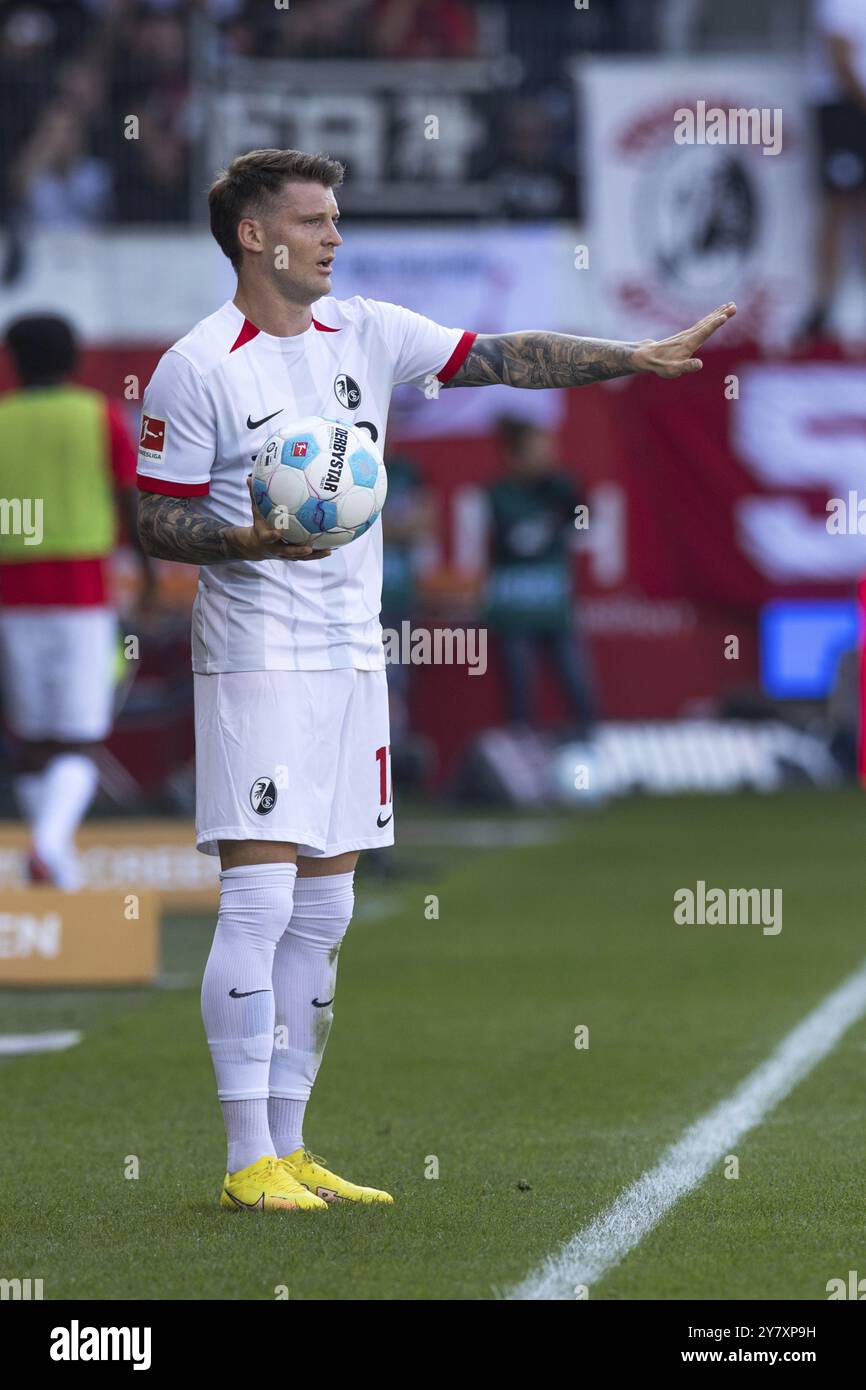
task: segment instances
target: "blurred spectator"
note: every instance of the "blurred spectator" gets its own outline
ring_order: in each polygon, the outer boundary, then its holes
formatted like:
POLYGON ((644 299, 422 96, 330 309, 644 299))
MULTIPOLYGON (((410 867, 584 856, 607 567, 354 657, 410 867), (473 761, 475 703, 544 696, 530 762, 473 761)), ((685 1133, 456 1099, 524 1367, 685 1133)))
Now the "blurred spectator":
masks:
POLYGON ((14 48, 19 58, 31 57, 38 52, 44 57, 49 54, 55 58, 67 57, 93 33, 94 23, 90 5, 83 0, 13 0, 2 7, 2 45, 14 48))
MULTIPOLYGON (((431 535, 434 525, 434 505, 429 491, 424 487, 412 459, 391 454, 387 459, 388 481, 387 506, 382 514, 383 536, 383 581, 381 619, 382 627, 400 634, 402 621, 412 622, 417 612, 416 572, 419 543, 431 535)), ((423 770, 423 758, 411 736, 409 700, 412 669, 408 664, 392 663, 388 667, 388 677, 392 759, 400 780, 416 781, 423 770)))
POLYGON ((136 114, 147 99, 157 93, 165 104, 177 112, 184 110, 189 98, 189 78, 187 44, 187 29, 183 17, 174 14, 144 11, 117 31, 112 59, 111 88, 112 118, 117 120, 128 114, 136 114))
POLYGON ((186 221, 189 212, 188 147, 184 137, 164 115, 155 99, 150 99, 140 118, 138 140, 128 142, 124 160, 117 168, 116 220, 122 223, 135 222, 157 223, 186 221))
POLYGON ((838 661, 833 686, 827 700, 827 723, 830 740, 830 748, 843 771, 854 781, 857 776, 858 748, 860 725, 860 652, 855 648, 842 653, 838 661))
POLYGON ((825 329, 839 281, 846 227, 856 219, 861 250, 866 226, 866 0, 817 0, 814 11, 816 34, 809 56, 809 87, 817 121, 822 195, 822 215, 815 272, 816 292, 815 302, 801 330, 805 336, 817 335, 825 329))
POLYGON ((305 4, 282 9, 248 0, 241 15, 230 20, 227 29, 233 51, 247 53, 252 50, 260 56, 335 58, 372 56, 399 59, 472 57, 476 51, 476 22, 471 7, 462 0, 305 0, 305 4))
POLYGON ((375 56, 400 59, 449 58, 472 58, 477 54, 477 31, 475 17, 465 0, 373 0, 372 13, 373 39, 372 46, 375 56))
POLYGON ((561 82, 569 76, 569 65, 574 57, 592 52, 616 52, 638 48, 651 49, 656 46, 656 28, 659 12, 667 0, 595 0, 579 10, 574 3, 539 4, 539 0, 506 0, 501 12, 506 24, 508 50, 518 58, 523 69, 523 81, 527 90, 538 91, 561 82))
POLYGON ((119 222, 145 222, 185 221, 188 215, 190 97, 186 29, 181 16, 155 9, 141 12, 120 34, 113 67, 111 100, 113 141, 112 154, 117 186, 116 217, 119 222), (130 129, 130 117, 138 124, 130 129))
POLYGON ((24 146, 13 170, 12 181, 13 194, 27 221, 38 226, 65 229, 90 226, 106 221, 111 205, 111 174, 105 162, 88 153, 87 143, 88 127, 86 117, 67 99, 59 99, 49 106, 24 146))
POLYGON ((482 165, 479 176, 491 190, 490 213, 515 220, 575 217, 577 213, 577 188, 571 150, 563 158, 556 146, 554 124, 540 100, 526 98, 508 106, 502 149, 495 158, 482 165))
POLYGON ((282 8, 263 4, 258 0, 247 0, 242 17, 233 27, 235 31, 246 28, 255 32, 255 54, 264 57, 279 56, 295 58, 339 58, 363 56, 368 46, 370 0, 306 0, 305 4, 282 8))
POLYGON ((99 117, 105 104, 107 83, 104 69, 96 57, 81 55, 60 67, 57 79, 57 95, 71 106, 84 118, 95 122, 99 117))
POLYGON ((507 715, 513 724, 535 726, 535 679, 539 657, 549 656, 566 700, 572 723, 568 732, 579 738, 588 735, 596 716, 586 652, 575 623, 570 539, 574 536, 575 509, 580 500, 569 478, 558 469, 553 436, 529 421, 506 416, 500 420, 499 431, 507 476, 487 489, 491 551, 491 569, 485 614, 490 629, 499 634, 505 669, 507 715))
POLYGON ((45 76, 53 71, 62 38, 61 27, 46 7, 33 4, 12 4, 0 16, 0 209, 6 222, 17 202, 12 178, 14 163, 20 156, 26 139, 32 132, 52 92, 45 76))
POLYGON ((387 517, 383 511, 383 580, 382 613, 395 621, 412 616, 416 600, 416 573, 418 544, 430 536, 434 522, 432 498, 423 485, 414 462, 404 455, 389 455, 387 460, 388 482, 388 500, 387 517))

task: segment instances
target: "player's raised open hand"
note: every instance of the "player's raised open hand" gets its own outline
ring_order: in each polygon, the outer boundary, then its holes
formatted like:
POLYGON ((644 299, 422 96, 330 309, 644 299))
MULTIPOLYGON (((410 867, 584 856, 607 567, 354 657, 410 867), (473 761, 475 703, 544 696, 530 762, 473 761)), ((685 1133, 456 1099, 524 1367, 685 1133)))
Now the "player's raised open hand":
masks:
POLYGON ((647 340, 639 344, 634 356, 637 371, 650 372, 660 377, 671 379, 702 370, 703 362, 694 355, 706 341, 736 313, 736 306, 732 301, 712 311, 689 328, 663 340, 647 340))
POLYGON ((249 528, 238 528, 238 535, 243 537, 244 558, 252 559, 319 560, 331 554, 330 549, 314 549, 308 545, 291 544, 286 542, 282 531, 269 525, 258 509, 253 496, 252 487, 252 475, 247 475, 247 484, 251 502, 253 517, 253 525, 249 528))

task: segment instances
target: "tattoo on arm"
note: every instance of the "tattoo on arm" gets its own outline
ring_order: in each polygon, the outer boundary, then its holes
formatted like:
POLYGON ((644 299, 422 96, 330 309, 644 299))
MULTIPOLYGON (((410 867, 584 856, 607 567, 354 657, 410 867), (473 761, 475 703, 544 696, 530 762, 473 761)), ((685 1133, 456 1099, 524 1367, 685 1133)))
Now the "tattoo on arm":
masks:
POLYGON ((240 558, 242 553, 235 540, 237 528, 225 525, 202 511, 199 499, 194 497, 174 497, 151 493, 142 493, 139 500, 138 523, 141 542, 147 553, 156 558, 202 565, 240 558))
POLYGON ((464 362, 446 386, 477 386, 501 384, 528 389, 582 386, 632 374, 639 370, 632 361, 638 344, 581 337, 551 332, 533 330, 499 335, 478 335, 464 362))

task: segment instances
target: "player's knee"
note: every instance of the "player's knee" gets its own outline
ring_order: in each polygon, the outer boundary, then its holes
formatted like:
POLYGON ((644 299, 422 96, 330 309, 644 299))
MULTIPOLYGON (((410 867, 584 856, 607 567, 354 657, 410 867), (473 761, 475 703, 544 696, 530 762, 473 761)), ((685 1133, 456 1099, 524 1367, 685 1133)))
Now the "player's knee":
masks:
POLYGON ((350 924, 354 909, 354 874, 350 872, 328 877, 315 877, 300 879, 296 882, 293 912, 287 931, 310 946, 330 950, 340 945, 350 924))
POLYGON ((217 928, 218 933, 245 937, 259 944, 266 942, 274 947, 281 938, 292 915, 293 907, 294 866, 287 864, 272 864, 267 866, 257 865, 242 866, 220 872, 220 904, 217 928))

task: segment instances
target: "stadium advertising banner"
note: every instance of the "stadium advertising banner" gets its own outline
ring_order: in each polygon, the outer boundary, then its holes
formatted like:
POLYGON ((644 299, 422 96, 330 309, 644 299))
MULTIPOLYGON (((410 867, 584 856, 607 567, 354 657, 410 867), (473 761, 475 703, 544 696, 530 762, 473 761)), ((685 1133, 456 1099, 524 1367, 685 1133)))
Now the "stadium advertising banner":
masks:
MULTIPOLYGON (((56 888, 25 883, 12 891, 4 885, 0 927, 0 989, 12 986, 107 986, 152 984, 156 976, 159 959, 159 898, 153 893, 139 891, 135 881, 136 891, 105 891, 103 887, 73 894, 56 888)), ((134 881, 127 879, 123 887, 129 890, 134 881)), ((15 825, 24 839, 24 829, 15 825)), ((0 822, 0 838, 5 828, 0 822)))
POLYGON ((809 263, 814 195, 808 121, 800 69, 795 61, 766 58, 690 58, 686 60, 578 60, 571 67, 582 117, 582 163, 586 171, 589 265, 600 334, 634 339, 677 331, 716 304, 735 298, 740 312, 726 331, 728 342, 738 337, 776 345, 787 340, 805 311, 809 287, 802 268, 809 263))
MULTIPOLYGON (((100 891, 113 914, 112 932, 125 922, 137 924, 140 920, 124 901, 124 888, 131 884, 147 895, 158 895, 161 906, 179 910, 209 907, 219 895, 219 860, 196 852, 194 824, 190 821, 164 818, 151 820, 130 817, 113 820, 96 820, 81 827, 78 837, 83 896, 98 907, 100 891)), ((23 870, 28 843, 27 829, 19 822, 0 821, 0 891, 6 906, 28 889, 23 870)), ((32 933, 37 942, 32 951, 4 949, 0 935, 0 959, 31 955, 54 959, 60 952, 41 945, 38 931, 32 933)), ((133 925, 126 934, 140 942, 143 932, 133 925)), ((150 751, 156 739, 144 736, 150 751)), ((107 913, 100 910, 100 919, 104 923, 107 913)), ((0 916, 0 929, 6 920, 0 916)))
POLYGON ((679 385, 675 400, 643 378, 628 385, 629 408, 621 413, 631 520, 628 545, 633 577, 644 591, 751 610, 773 598, 834 596, 849 593, 866 569, 866 535, 860 532, 856 497, 862 494, 866 463, 866 367, 861 361, 762 359, 753 352, 708 355, 704 372, 679 385))
MULTIPOLYGON (((866 567, 866 540, 855 522, 842 534, 827 531, 827 502, 861 486, 866 466, 862 404, 866 366, 855 359, 814 361, 743 346, 706 354, 704 373, 674 386, 640 378, 576 392, 447 391, 434 400, 407 386, 395 394, 389 426, 390 453, 408 452, 434 499, 437 524, 424 549, 419 620, 478 622, 486 549, 483 490, 503 466, 492 431, 499 413, 510 410, 556 430, 561 463, 586 489, 591 525, 574 539, 582 621, 596 652, 606 709, 614 717, 669 716, 758 675, 757 628, 761 606, 773 598, 841 596, 866 567), (742 635, 740 663, 719 659, 725 633, 742 635)), ((722 293, 716 282, 685 304, 673 294, 673 311, 620 305, 621 321, 611 324, 613 298, 592 312, 590 287, 605 278, 596 256, 589 275, 574 270, 574 246, 586 236, 578 227, 478 227, 468 249, 465 229, 389 228, 353 228, 341 252, 339 297, 361 294, 406 305, 449 324, 494 331, 536 326, 581 333, 657 334, 669 326, 680 328, 722 293), (538 277, 539 263, 558 271, 538 277)), ((191 236, 183 251, 183 274, 167 280, 160 270, 177 245, 174 236, 104 235, 97 244, 108 293, 94 297, 91 261, 70 255, 61 275, 49 235, 34 238, 23 274, 6 296, 8 317, 53 301, 77 323, 88 347, 82 378, 125 403, 132 432, 137 433, 141 390, 165 347, 232 292, 228 268, 206 234, 191 236), (124 288, 130 265, 149 294, 131 296, 124 288)), ((461 689, 459 707, 476 727, 499 718, 498 683, 469 681, 461 689)), ((448 668, 420 682, 421 719, 432 731, 438 707, 448 708, 455 672, 448 668)), ((163 583, 188 610, 196 571, 165 563, 163 583)), ((748 285, 732 330, 762 290, 748 285)), ((151 757, 142 778, 160 764, 151 757)))
POLYGON ((208 103, 206 127, 208 169, 220 168, 245 149, 270 146, 327 151, 348 164, 353 174, 339 196, 345 213, 377 217, 405 215, 407 210, 435 219, 445 216, 497 215, 495 192, 489 181, 478 177, 478 164, 493 135, 497 95, 507 100, 514 68, 482 60, 314 61, 297 62, 250 59, 236 63, 203 93, 208 103))
MULTIPOLYGON (((91 383, 113 396, 125 396, 137 412, 136 380, 142 389, 163 351, 235 292, 232 270, 208 233, 151 235, 131 232, 67 237, 62 254, 57 233, 43 232, 33 236, 19 278, 5 291, 0 326, 20 314, 39 311, 49 302, 72 320, 90 351, 91 383)), ((591 332, 586 281, 572 270, 575 227, 541 223, 523 227, 486 226, 426 228, 364 225, 352 226, 340 251, 334 294, 341 299, 359 295, 399 304, 449 325, 490 333, 531 326, 570 332, 591 332)), ((390 433, 416 438, 485 433, 499 414, 513 407, 513 395, 506 387, 448 393, 446 409, 410 386, 396 391, 390 419, 390 433)), ((523 415, 552 425, 562 417, 562 396, 555 392, 526 392, 520 401, 523 415)))

